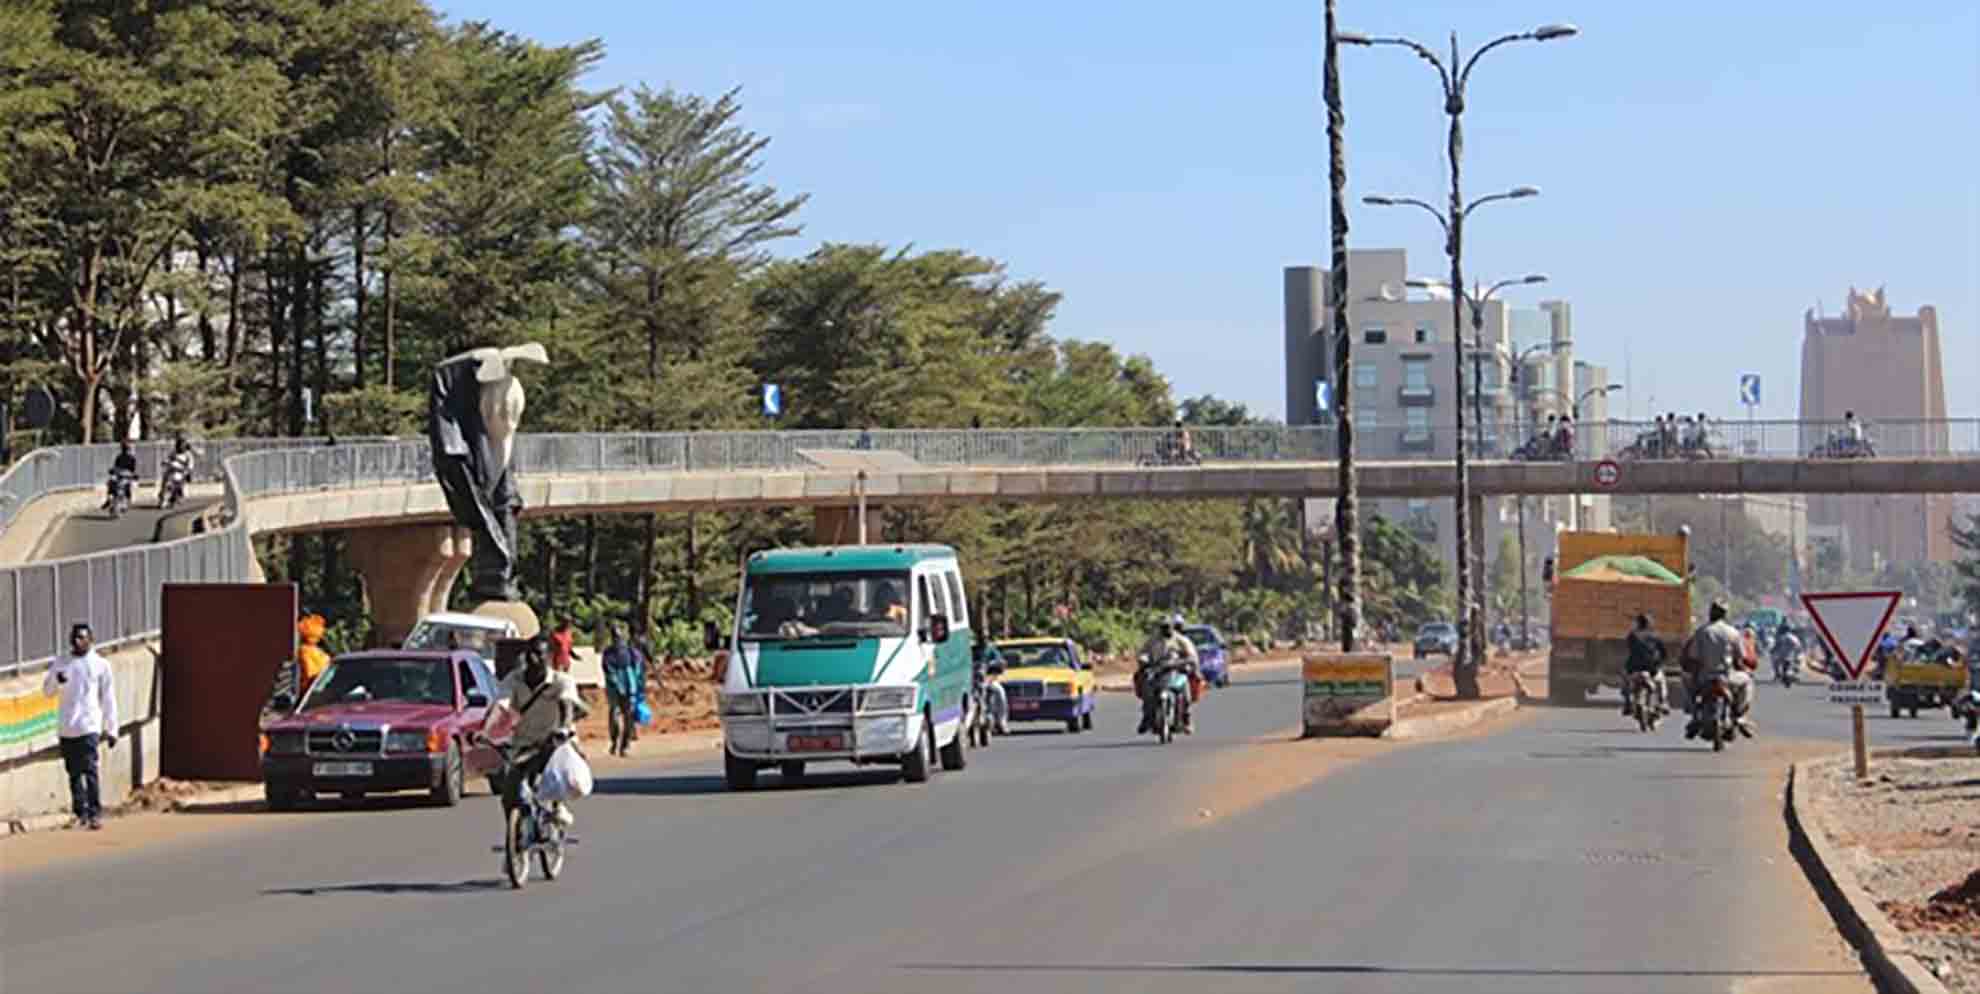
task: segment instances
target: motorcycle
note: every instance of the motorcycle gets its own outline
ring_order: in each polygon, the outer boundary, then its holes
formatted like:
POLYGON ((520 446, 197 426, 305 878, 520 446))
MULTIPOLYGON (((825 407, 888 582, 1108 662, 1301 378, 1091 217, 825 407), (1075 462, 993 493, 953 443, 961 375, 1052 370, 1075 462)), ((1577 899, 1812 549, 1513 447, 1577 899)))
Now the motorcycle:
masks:
POLYGON ((163 509, 175 506, 184 499, 189 476, 189 471, 177 465, 168 465, 163 478, 160 482, 158 508, 163 509))
POLYGON ((136 478, 135 474, 127 471, 113 470, 107 483, 108 497, 105 506, 114 520, 130 509, 136 478))
POLYGON ((1708 738, 1715 752, 1723 750, 1726 743, 1732 740, 1738 732, 1733 706, 1731 684, 1725 675, 1717 674, 1706 678, 1696 707, 1695 718, 1700 726, 1700 732, 1708 738))
POLYGON ((1659 677, 1642 670, 1631 674, 1628 690, 1631 712, 1638 722, 1640 731, 1647 732, 1654 731, 1664 715, 1657 702, 1655 681, 1659 677))
MULTIPOLYGON (((537 783, 533 777, 518 786, 518 805, 506 813, 504 844, 494 850, 503 853, 505 874, 513 890, 523 888, 530 874, 529 861, 533 854, 545 879, 555 881, 561 873, 567 849, 579 841, 568 833, 558 817, 553 803, 544 801, 537 794, 537 783)), ((530 751, 519 751, 510 743, 487 742, 496 750, 502 762, 500 777, 504 783, 513 777, 530 751)), ((567 740, 568 733, 560 733, 538 748, 554 750, 567 740)))
POLYGON ((1965 731, 1977 753, 1980 753, 1980 687, 1974 687, 1963 692, 1953 699, 1950 709, 1955 720, 1963 720, 1965 731))
POLYGON ((1184 710, 1186 701, 1191 692, 1187 668, 1178 664, 1165 664, 1151 670, 1146 679, 1153 681, 1157 698, 1155 710, 1155 730, 1159 742, 1165 745, 1173 741, 1176 734, 1185 732, 1184 710))
POLYGON ((1143 457, 1137 462, 1140 467, 1202 466, 1202 459, 1199 453, 1192 447, 1185 449, 1177 438, 1164 438, 1157 445, 1156 452, 1152 455, 1143 457))
POLYGON ((1839 459, 1876 458, 1875 445, 1866 438, 1856 438, 1840 432, 1833 435, 1810 451, 1810 458, 1821 459, 1839 459))
POLYGON ((1570 461, 1573 456, 1573 443, 1571 434, 1566 440, 1554 433, 1541 432, 1530 438, 1513 452, 1511 458, 1516 461, 1570 461))
POLYGON ((1773 655, 1775 677, 1782 687, 1791 689, 1797 680, 1801 664, 1799 650, 1793 651, 1776 651, 1773 655))
POLYGON ((1004 666, 994 664, 987 667, 979 667, 974 671, 972 684, 970 705, 971 709, 967 731, 969 744, 976 748, 987 748, 996 729, 997 717, 993 703, 998 679, 1004 671, 1004 666))

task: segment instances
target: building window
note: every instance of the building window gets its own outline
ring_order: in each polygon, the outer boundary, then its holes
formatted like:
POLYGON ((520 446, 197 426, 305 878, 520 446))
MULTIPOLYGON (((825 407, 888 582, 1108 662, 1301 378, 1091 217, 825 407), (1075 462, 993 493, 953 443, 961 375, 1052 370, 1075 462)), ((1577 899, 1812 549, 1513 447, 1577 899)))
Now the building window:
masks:
POLYGON ((1405 426, 1407 434, 1414 438, 1428 439, 1430 431, 1430 412, 1428 408, 1418 407, 1405 408, 1405 426))
POLYGON ((1371 362, 1360 362, 1355 364, 1355 387, 1357 391, 1372 391, 1379 388, 1380 384, 1379 366, 1371 362))
POLYGON ((1373 407, 1362 408, 1358 404, 1354 414, 1357 430, 1371 431, 1379 427, 1380 418, 1378 409, 1373 407))
POLYGON ((1430 362, 1425 359, 1406 359, 1403 364, 1403 388, 1409 392, 1427 392, 1431 389, 1430 378, 1430 362))
POLYGON ((1416 344, 1427 344, 1433 340, 1433 328, 1429 322, 1418 322, 1414 331, 1414 340, 1416 344))
POLYGON ((1371 345, 1381 345, 1386 344, 1387 338, 1386 328, 1381 325, 1368 325, 1364 327, 1364 344, 1371 345))

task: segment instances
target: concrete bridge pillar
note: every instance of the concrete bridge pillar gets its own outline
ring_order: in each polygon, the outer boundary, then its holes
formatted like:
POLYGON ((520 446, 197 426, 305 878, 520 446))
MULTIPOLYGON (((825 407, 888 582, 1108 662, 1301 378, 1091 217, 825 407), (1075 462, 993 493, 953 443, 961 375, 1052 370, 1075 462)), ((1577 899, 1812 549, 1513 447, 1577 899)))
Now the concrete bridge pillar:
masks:
POLYGON ((373 623, 372 641, 376 645, 398 645, 425 614, 446 610, 448 592, 472 553, 472 538, 466 530, 447 525, 403 525, 389 527, 353 529, 346 532, 348 560, 363 579, 366 603, 373 623))
MULTIPOLYGON (((859 511, 852 507, 821 507, 814 508, 813 543, 819 545, 848 545, 858 543, 860 539, 858 526, 859 511)), ((881 516, 878 509, 869 506, 866 510, 866 540, 871 543, 881 542, 881 516)))

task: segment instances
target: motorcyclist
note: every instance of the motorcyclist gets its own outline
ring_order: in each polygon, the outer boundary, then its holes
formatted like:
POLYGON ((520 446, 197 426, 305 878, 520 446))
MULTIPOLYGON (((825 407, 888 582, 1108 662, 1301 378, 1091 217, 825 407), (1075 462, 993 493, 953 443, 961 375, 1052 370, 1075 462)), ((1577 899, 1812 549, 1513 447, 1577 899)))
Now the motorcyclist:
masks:
POLYGON ((1173 424, 1171 439, 1171 455, 1177 461, 1187 461, 1194 452, 1193 441, 1191 434, 1181 420, 1176 420, 1173 424))
POLYGON ((974 678, 982 689, 984 707, 992 723, 993 730, 1000 735, 1009 734, 1007 693, 998 679, 1005 667, 1001 656, 993 646, 979 641, 976 645, 977 651, 973 660, 974 678))
POLYGON ((162 506, 166 498, 166 491, 175 473, 181 487, 191 482, 195 461, 193 450, 187 440, 182 436, 175 440, 173 451, 166 459, 160 481, 160 502, 162 506))
MULTIPOLYGON (((524 756, 501 785, 505 814, 520 804, 520 787, 540 776, 563 738, 575 736, 575 724, 591 712, 580 696, 574 678, 550 668, 548 639, 538 634, 525 650, 523 663, 499 683, 496 700, 483 727, 484 737, 492 738, 507 725, 515 754, 524 756)), ((556 817, 568 828, 575 820, 568 807, 560 802, 555 805, 556 817)))
POLYGON ((118 454, 114 458, 109 477, 109 482, 106 488, 106 499, 103 506, 107 508, 111 505, 119 477, 129 481, 135 481, 139 472, 133 447, 129 441, 120 442, 118 454))
POLYGON ((1708 680, 1715 676, 1724 676, 1728 682, 1736 725, 1741 733, 1751 738, 1752 682, 1747 671, 1747 656, 1741 633, 1726 620, 1730 611, 1723 601, 1714 601, 1709 607, 1707 623, 1695 631, 1686 644, 1681 662, 1686 669, 1688 698, 1693 701, 1692 716, 1685 733, 1687 739, 1694 739, 1703 731, 1700 725, 1701 709, 1695 705, 1708 680))
POLYGON ((1789 625, 1783 623, 1778 628, 1772 648, 1772 655, 1776 670, 1777 678, 1790 667, 1798 668, 1803 649, 1803 645, 1799 637, 1789 625))
POLYGON ((1668 649, 1652 630, 1652 617, 1648 614, 1638 614, 1635 619, 1635 626, 1627 637, 1628 655, 1625 666, 1625 683, 1622 713, 1626 716, 1633 716, 1633 697, 1630 691, 1630 680, 1638 673, 1649 674, 1654 691, 1656 708, 1660 714, 1668 713, 1665 682, 1661 676, 1668 649))
MULTIPOLYGON (((1200 661, 1196 647, 1181 631, 1181 626, 1175 618, 1163 618, 1159 622, 1155 632, 1143 646, 1135 678, 1136 691, 1142 702, 1142 718, 1137 734, 1144 734, 1155 730, 1155 706, 1159 696, 1149 681, 1150 676, 1171 662, 1186 663, 1192 680, 1200 680, 1200 661)), ((1179 701, 1185 734, 1193 734, 1193 711, 1187 694, 1179 701)))

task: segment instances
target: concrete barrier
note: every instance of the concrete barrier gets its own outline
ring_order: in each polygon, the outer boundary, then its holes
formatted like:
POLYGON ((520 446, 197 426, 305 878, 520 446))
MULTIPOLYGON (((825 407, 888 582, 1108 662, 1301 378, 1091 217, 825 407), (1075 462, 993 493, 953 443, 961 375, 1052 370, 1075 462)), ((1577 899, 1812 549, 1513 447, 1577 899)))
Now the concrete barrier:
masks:
MULTIPOLYGON (((0 686, 0 819, 14 832, 65 821, 70 807, 68 779, 57 745, 56 700, 42 695, 42 674, 12 678, 0 686)), ((160 768, 162 668, 156 655, 157 643, 145 643, 106 654, 113 670, 119 709, 118 744, 102 756, 102 801, 107 809, 124 803, 135 788, 158 778, 160 768)))

